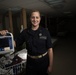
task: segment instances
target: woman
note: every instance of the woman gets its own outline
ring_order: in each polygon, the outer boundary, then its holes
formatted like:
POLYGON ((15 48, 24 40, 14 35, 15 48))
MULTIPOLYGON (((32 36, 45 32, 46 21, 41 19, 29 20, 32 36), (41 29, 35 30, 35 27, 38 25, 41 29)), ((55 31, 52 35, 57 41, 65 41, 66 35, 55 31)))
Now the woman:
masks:
MULTIPOLYGON (((15 47, 21 46, 25 41, 26 43, 26 48, 28 52, 27 57, 26 70, 25 74, 26 73, 25 75, 49 75, 47 74, 52 72, 53 58, 53 51, 52 47, 51 38, 49 33, 48 30, 47 30, 39 25, 41 20, 40 13, 39 11, 35 10, 34 12, 33 10, 30 17, 31 23, 32 24, 30 28, 25 29, 20 33, 19 37, 15 40, 14 45, 15 43, 15 47)), ((5 34, 6 31, 1 32, 3 31, 0 32, 1 34, 5 34)))

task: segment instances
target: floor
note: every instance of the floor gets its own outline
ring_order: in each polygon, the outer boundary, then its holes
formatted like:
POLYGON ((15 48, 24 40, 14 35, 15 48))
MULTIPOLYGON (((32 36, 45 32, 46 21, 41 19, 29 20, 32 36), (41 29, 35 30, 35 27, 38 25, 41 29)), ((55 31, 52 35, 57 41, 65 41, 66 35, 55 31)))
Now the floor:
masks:
POLYGON ((76 39, 75 34, 73 35, 74 34, 70 34, 67 36, 63 37, 59 37, 59 38, 55 45, 53 49, 54 49, 54 61, 52 75, 76 75, 76 39))

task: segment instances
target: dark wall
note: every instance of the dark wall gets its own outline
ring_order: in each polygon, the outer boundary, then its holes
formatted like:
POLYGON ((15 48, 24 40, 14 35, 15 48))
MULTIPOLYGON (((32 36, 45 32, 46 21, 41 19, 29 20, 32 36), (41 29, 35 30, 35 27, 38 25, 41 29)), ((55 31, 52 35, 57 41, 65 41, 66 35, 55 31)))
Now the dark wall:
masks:
POLYGON ((13 33, 14 37, 14 38, 18 37, 18 36, 20 32, 20 23, 21 25, 20 20, 20 16, 16 16, 16 14, 14 14, 12 21, 13 19, 13 29, 14 35, 13 33))
POLYGON ((48 18, 47 25, 48 28, 51 34, 51 35, 55 35, 55 36, 60 32, 70 32, 68 33, 72 32, 76 32, 76 18, 75 17, 63 16, 61 17, 52 17, 48 18))

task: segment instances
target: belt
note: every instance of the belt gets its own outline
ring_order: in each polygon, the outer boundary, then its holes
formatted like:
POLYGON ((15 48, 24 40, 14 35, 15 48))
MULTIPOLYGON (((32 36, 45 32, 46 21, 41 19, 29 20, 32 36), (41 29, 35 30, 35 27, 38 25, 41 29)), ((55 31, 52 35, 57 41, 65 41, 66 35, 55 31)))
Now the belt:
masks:
POLYGON ((32 56, 28 54, 27 55, 31 58, 36 59, 44 57, 48 52, 46 52, 42 54, 37 56, 32 56))

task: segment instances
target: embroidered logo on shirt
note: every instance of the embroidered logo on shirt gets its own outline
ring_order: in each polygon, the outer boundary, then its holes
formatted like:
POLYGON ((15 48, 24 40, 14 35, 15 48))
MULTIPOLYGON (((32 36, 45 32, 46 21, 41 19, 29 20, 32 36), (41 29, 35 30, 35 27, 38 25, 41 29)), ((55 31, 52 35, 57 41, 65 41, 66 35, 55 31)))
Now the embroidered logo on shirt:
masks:
POLYGON ((39 38, 42 39, 47 39, 47 37, 42 35, 42 33, 39 33, 39 38))
POLYGON ((42 33, 39 33, 39 36, 42 36, 42 33))

